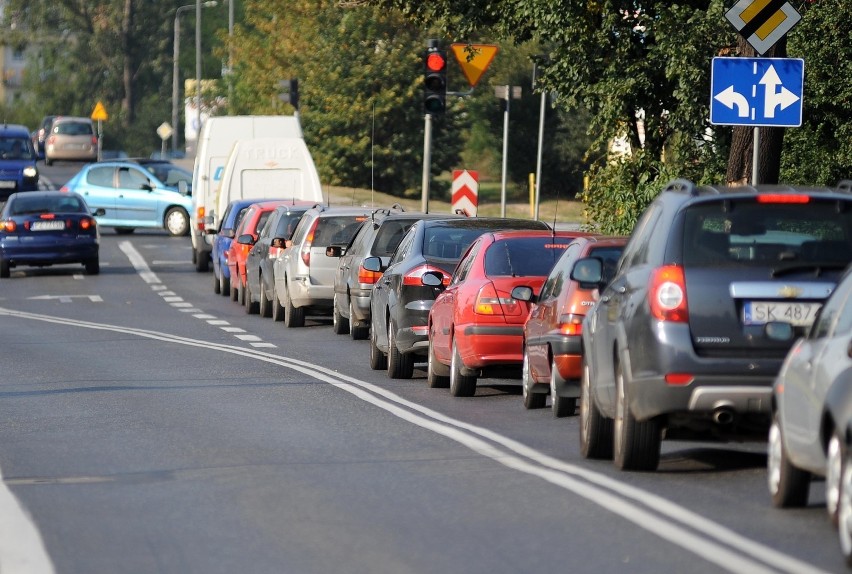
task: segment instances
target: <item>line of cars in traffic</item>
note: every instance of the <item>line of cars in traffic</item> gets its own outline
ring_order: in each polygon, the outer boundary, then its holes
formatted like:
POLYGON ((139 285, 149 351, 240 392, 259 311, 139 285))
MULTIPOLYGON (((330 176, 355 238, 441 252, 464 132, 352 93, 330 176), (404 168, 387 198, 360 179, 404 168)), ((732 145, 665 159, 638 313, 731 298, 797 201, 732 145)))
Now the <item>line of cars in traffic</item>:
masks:
POLYGON ((251 263, 251 248, 241 260, 234 252, 230 289, 250 312, 283 320, 288 327, 302 327, 306 313, 331 313, 333 332, 367 340, 369 365, 393 378, 411 378, 415 363, 424 363, 430 387, 449 387, 452 396, 473 396, 479 377, 519 376, 525 408, 543 408, 549 395, 554 416, 574 415, 579 404, 580 450, 584 458, 611 459, 620 470, 653 471, 659 465, 662 440, 768 441, 768 484, 773 503, 780 507, 805 505, 811 479, 825 477, 829 515, 839 527, 842 552, 852 562, 852 373, 849 359, 852 355, 852 279, 846 269, 852 257, 852 195, 846 189, 777 187, 771 189, 704 187, 676 179, 667 186, 643 214, 630 238, 557 231, 540 222, 409 213, 393 208, 377 210, 345 208, 354 221, 344 234, 325 233, 320 223, 344 208, 307 207, 293 235, 285 227, 236 228, 239 245, 250 246, 266 235, 265 267, 251 263))

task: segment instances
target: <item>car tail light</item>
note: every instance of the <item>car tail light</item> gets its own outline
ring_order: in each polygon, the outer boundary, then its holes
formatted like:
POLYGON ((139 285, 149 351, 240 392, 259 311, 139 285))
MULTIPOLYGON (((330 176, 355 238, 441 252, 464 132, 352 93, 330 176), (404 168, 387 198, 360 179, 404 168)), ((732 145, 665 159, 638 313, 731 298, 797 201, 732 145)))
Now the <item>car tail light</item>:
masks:
POLYGON ((366 284, 375 284, 383 274, 380 272, 366 270, 363 265, 359 265, 358 278, 359 283, 366 284))
POLYGON ((688 323, 688 310, 684 275, 682 267, 677 265, 670 265, 656 268, 651 276, 649 292, 649 301, 651 313, 657 320, 688 323))
POLYGON ((205 228, 204 220, 205 212, 205 207, 197 207, 197 224, 196 222, 197 229, 203 231, 205 228))
POLYGON ((52 144, 55 143, 56 136, 52 135, 47 139, 48 144, 52 144))
POLYGON ((12 220, 6 220, 1 222, 0 223, 0 230, 7 232, 12 232, 16 231, 17 227, 16 222, 12 220))
POLYGON ((46 213, 48 214, 40 214, 39 217, 41 219, 55 219, 55 214, 51 213, 46 213))
POLYGON ((68 185, 63 185, 60 189, 59 191, 62 192, 70 192, 70 189, 66 186, 68 185))
POLYGON ((582 324, 584 317, 583 315, 571 314, 562 314, 559 318, 559 332, 565 335, 578 335, 582 334, 582 324))
POLYGON ((665 381, 668 385, 677 386, 684 386, 688 385, 692 383, 694 379, 693 375, 688 373, 667 373, 665 376, 665 381))
POLYGON ((488 283, 479 289, 474 306, 474 311, 476 314, 489 315, 519 315, 521 312, 521 307, 518 301, 510 297, 500 297, 493 283, 488 283))
POLYGON ((416 267, 403 276, 402 283, 403 285, 423 287, 422 278, 423 274, 430 271, 440 273, 442 274, 443 278, 442 282, 444 286, 448 286, 450 282, 450 276, 440 269, 436 267, 426 264, 416 267))
POLYGON ((756 197, 758 203, 769 204, 805 204, 810 202, 810 196, 803 194, 763 194, 756 197))
POLYGON ((310 260, 311 256, 310 251, 317 227, 318 227, 319 219, 315 219, 308 232, 300 251, 300 255, 302 260, 306 266, 310 266, 310 260))
POLYGON ((92 136, 91 141, 91 142, 93 146, 97 146, 98 141, 96 136, 92 136))
POLYGON ((82 218, 79 223, 81 230, 87 230, 95 228, 96 224, 94 220, 89 218, 82 218))

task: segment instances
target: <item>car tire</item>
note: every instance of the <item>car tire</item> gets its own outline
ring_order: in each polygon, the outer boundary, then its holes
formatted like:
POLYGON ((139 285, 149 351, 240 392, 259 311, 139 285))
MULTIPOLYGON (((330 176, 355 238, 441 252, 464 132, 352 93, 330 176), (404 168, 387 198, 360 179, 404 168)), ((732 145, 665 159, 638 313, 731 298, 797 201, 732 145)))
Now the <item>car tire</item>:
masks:
POLYGON ((292 301, 289 295, 289 291, 285 287, 283 304, 284 310, 284 325, 288 328, 299 328, 304 326, 305 319, 304 310, 303 308, 296 308, 292 303, 292 301))
POLYGON ((259 304, 253 300, 253 295, 250 288, 250 285, 247 277, 245 288, 244 287, 243 303, 245 307, 246 314, 251 315, 258 314, 259 310, 259 304))
POLYGON ((838 535, 842 554, 846 561, 847 565, 852 566, 852 465, 848 459, 848 454, 844 459, 842 466, 840 496, 838 514, 838 535))
POLYGON ((388 328, 387 374, 390 379, 410 379, 413 375, 413 354, 404 354, 399 351, 396 344, 396 326, 390 321, 388 328))
POLYGON ((450 392, 453 397, 471 397, 475 395, 476 389, 477 377, 462 374, 461 370, 463 366, 456 344, 455 340, 453 340, 452 347, 452 356, 450 370, 450 392))
POLYGON ((4 259, 0 259, 0 278, 9 278, 11 273, 10 272, 10 265, 9 261, 4 259))
POLYGON ((530 369, 528 352, 525 347, 523 356, 522 377, 522 384, 523 406, 527 409, 539 409, 545 407, 547 398, 545 394, 537 393, 533 392, 534 383, 530 369))
POLYGON ((116 234, 121 235, 126 235, 133 234, 135 230, 135 228, 131 227, 115 227, 114 229, 116 234))
POLYGON ((260 288, 258 308, 258 314, 263 318, 270 318, 272 315, 272 303, 266 294, 266 290, 263 283, 263 277, 261 274, 259 281, 260 288))
POLYGON ((551 368, 550 385, 552 401, 552 413, 555 418, 562 418, 574 415, 577 407, 577 398, 572 398, 562 397, 557 394, 556 383, 556 378, 558 374, 557 366, 555 361, 552 357, 550 368, 551 368))
POLYGON ((617 393, 616 416, 614 423, 613 457, 616 467, 621 470, 650 471, 656 470, 659 464, 662 432, 658 423, 653 420, 638 422, 630 410, 622 366, 619 362, 616 366, 616 381, 617 393))
POLYGON ((842 459, 843 439, 835 430, 829 442, 826 460, 825 489, 825 493, 826 507, 830 520, 834 526, 838 526, 839 514, 839 508, 842 485, 842 470, 843 463, 842 459))
POLYGON ((271 305, 271 315, 273 322, 283 322, 285 315, 285 311, 283 306, 277 294, 277 290, 273 288, 272 298, 271 305))
POLYGON ((792 465, 788 458, 783 442, 783 431, 777 415, 773 417, 772 424, 769 431, 767 461, 767 481, 773 505, 781 508, 804 507, 807 502, 811 474, 792 465))
POLYGON ((427 380, 430 388, 445 388, 449 387, 449 371, 446 366, 439 362, 435 356, 432 341, 432 337, 430 336, 428 347, 427 370, 427 380))
POLYGON ((334 333, 340 335, 346 335, 349 331, 349 321, 341 315, 338 305, 339 305, 338 294, 335 293, 333 297, 332 328, 334 333))
POLYGON ((221 276, 219 275, 215 275, 214 273, 214 279, 213 283, 214 283, 213 289, 215 294, 221 294, 222 292, 222 285, 221 276))
POLYGON ((52 160, 48 158, 46 156, 44 160, 45 166, 49 166, 53 165, 53 160, 52 160))
POLYGON ((237 284, 229 280, 229 292, 231 301, 239 301, 239 293, 237 288, 237 284))
POLYGON ((87 275, 96 275, 100 273, 99 259, 98 257, 94 257, 85 262, 84 265, 85 271, 87 275))
POLYGON ((382 370, 387 368, 387 357, 377 346, 375 339, 376 335, 376 330, 371 328, 369 342, 369 364, 372 370, 382 370))
POLYGON ((193 263, 195 264, 195 268, 197 272, 207 272, 209 269, 210 257, 204 252, 197 252, 196 250, 194 257, 193 263))
POLYGON ((581 378, 580 401, 579 409, 580 413, 580 451, 583 458, 608 460, 613 458, 613 420, 603 416, 598 409, 593 399, 590 386, 591 384, 589 367, 584 360, 581 378))
POLYGON ((349 307, 349 325, 350 337, 354 340, 363 340, 368 338, 369 334, 369 327, 354 325, 353 317, 355 316, 352 301, 350 296, 349 307))
POLYGON ((188 236, 190 229, 189 214, 182 207, 172 207, 165 213, 164 220, 164 227, 172 237, 179 237, 188 236))

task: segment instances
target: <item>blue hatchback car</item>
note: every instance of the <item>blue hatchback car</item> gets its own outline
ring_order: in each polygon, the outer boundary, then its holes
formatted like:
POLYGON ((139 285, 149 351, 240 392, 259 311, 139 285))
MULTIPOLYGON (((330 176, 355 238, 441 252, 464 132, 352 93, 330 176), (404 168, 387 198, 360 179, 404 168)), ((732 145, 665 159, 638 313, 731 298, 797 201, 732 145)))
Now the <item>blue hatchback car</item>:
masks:
POLYGON ((39 173, 36 167, 37 156, 32 144, 29 132, 25 126, 12 124, 2 124, 0 128, 0 202, 5 202, 11 194, 21 191, 34 191, 38 190, 39 173))
POLYGON ((258 201, 257 199, 244 199, 231 201, 225 211, 217 234, 213 237, 212 250, 212 256, 214 276, 214 292, 223 295, 230 295, 230 271, 226 257, 228 251, 235 236, 235 232, 247 210, 249 206, 258 201))
POLYGON ((79 193, 93 210, 102 209, 106 212, 97 222, 103 227, 114 227, 117 233, 131 233, 137 228, 164 228, 171 236, 184 236, 189 234, 189 217, 192 201, 188 190, 162 181, 154 172, 138 162, 130 160, 91 163, 84 166, 61 190, 79 193))

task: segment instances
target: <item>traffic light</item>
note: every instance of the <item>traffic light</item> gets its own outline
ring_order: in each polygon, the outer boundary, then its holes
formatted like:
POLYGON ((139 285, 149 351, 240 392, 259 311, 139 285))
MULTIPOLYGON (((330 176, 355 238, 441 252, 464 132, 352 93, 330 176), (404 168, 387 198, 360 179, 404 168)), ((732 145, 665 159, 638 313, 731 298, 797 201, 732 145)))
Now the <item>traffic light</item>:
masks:
POLYGON ((431 46, 425 51, 424 64, 424 105, 425 113, 434 115, 444 113, 446 106, 447 80, 447 56, 446 52, 439 49, 435 46, 431 46))

